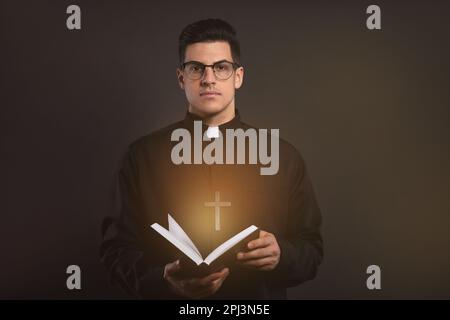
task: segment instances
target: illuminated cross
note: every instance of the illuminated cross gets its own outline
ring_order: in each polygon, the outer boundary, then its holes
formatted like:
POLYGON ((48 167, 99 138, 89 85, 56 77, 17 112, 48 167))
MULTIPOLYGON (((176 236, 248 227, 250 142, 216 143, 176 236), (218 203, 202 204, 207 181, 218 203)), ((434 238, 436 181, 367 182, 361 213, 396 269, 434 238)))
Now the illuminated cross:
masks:
POLYGON ((231 206, 231 202, 221 202, 220 199, 220 192, 218 191, 215 192, 215 197, 214 202, 206 202, 205 205, 207 207, 214 207, 215 209, 215 229, 216 231, 220 230, 220 208, 223 207, 227 207, 231 206))

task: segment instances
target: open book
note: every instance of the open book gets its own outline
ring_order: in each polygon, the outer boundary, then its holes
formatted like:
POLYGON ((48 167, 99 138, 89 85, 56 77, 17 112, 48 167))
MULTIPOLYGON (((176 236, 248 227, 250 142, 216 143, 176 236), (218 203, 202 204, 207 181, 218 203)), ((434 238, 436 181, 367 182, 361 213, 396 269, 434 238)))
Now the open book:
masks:
POLYGON ((216 271, 225 265, 225 253, 235 254, 239 251, 244 250, 247 243, 251 240, 258 238, 259 232, 257 227, 253 225, 243 230, 217 247, 204 259, 201 254, 189 237, 169 213, 168 215, 168 230, 157 223, 153 223, 151 227, 166 239, 189 259, 181 259, 182 263, 182 267, 181 274, 188 276, 201 276, 216 271))

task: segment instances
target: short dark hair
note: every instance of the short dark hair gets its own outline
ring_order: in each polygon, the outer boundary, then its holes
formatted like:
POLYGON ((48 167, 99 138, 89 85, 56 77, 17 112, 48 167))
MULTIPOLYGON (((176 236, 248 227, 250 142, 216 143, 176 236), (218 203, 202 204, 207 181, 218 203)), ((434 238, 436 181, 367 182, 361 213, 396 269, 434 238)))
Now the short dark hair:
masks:
POLYGON ((180 65, 184 62, 187 45, 202 42, 225 41, 229 43, 233 60, 240 65, 240 45, 237 36, 236 30, 228 23, 223 20, 213 18, 211 19, 201 20, 187 25, 182 31, 179 37, 179 53, 180 65))

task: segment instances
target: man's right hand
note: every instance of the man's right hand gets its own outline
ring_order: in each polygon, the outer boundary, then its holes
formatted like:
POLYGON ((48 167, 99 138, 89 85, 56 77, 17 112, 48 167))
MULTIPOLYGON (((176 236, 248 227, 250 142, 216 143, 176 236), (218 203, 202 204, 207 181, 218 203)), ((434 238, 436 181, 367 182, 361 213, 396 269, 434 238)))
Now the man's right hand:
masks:
POLYGON ((181 296, 195 299, 199 299, 207 297, 215 293, 220 287, 229 274, 229 268, 223 268, 220 272, 216 272, 202 278, 185 278, 177 277, 177 273, 181 268, 179 259, 166 265, 164 271, 164 279, 175 293, 181 296))

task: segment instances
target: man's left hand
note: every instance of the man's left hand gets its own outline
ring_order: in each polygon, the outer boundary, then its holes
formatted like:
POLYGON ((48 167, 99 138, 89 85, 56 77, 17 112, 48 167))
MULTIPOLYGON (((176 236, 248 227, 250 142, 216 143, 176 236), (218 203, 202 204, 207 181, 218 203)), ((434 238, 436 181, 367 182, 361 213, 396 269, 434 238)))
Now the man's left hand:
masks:
POLYGON ((238 264, 249 268, 264 271, 269 271, 274 269, 278 264, 280 259, 281 251, 277 241, 274 235, 266 231, 260 230, 259 238, 254 240, 250 241, 247 246, 250 251, 244 252, 239 252, 237 255, 238 264))

